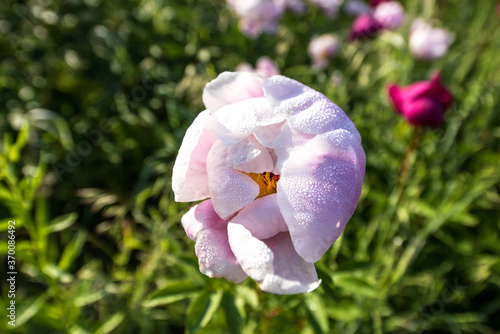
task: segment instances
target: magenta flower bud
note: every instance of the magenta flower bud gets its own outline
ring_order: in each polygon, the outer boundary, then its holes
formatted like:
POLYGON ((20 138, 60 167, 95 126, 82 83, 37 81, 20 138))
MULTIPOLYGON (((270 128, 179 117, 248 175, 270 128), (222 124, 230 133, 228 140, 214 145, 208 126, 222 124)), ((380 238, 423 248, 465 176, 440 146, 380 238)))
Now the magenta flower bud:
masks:
POLYGON ((441 84, 440 79, 440 74, 437 73, 432 76, 431 81, 424 81, 415 83, 403 88, 394 84, 389 87, 389 95, 396 110, 405 117, 410 124, 417 126, 421 126, 438 127, 443 123, 445 110, 449 108, 452 102, 452 96, 446 87, 441 84))
POLYGON ((384 2, 378 5, 375 9, 373 16, 383 27, 385 29, 393 30, 399 27, 404 24, 405 18, 405 14, 404 10, 402 6, 399 2, 395 1, 391 1, 387 2, 384 2))
POLYGON ((383 28, 383 27, 374 17, 370 15, 365 14, 359 16, 353 23, 349 36, 349 39, 352 41, 356 40, 371 39, 375 37, 383 28))
POLYGON ((321 68, 325 68, 328 64, 331 57, 337 53, 340 47, 340 41, 335 35, 331 34, 325 34, 318 37, 313 38, 309 45, 308 50, 309 55, 311 58, 315 67, 321 68))
POLYGON ((390 1, 388 0, 371 0, 370 2, 370 6, 375 7, 384 2, 390 1))

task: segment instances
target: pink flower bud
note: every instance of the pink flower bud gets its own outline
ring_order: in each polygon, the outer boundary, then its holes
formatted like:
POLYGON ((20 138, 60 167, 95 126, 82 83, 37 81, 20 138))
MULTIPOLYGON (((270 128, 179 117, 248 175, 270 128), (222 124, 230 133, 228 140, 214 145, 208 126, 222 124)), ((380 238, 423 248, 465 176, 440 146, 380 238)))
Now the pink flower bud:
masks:
POLYGON ((349 36, 349 39, 352 41, 356 40, 371 39, 375 37, 383 28, 383 27, 373 16, 366 14, 360 16, 353 22, 349 36))
POLYGON ((350 0, 348 1, 347 1, 344 7, 345 12, 350 15, 353 16, 358 16, 364 14, 368 14, 373 10, 369 7, 367 3, 361 0, 350 0))
POLYGON ((295 13, 303 13, 305 9, 305 6, 302 0, 274 0, 275 3, 279 6, 285 10, 285 9, 289 9, 291 11, 295 13))
POLYGON ((277 22, 283 13, 284 8, 281 6, 270 0, 227 0, 228 4, 233 8, 240 20, 239 24, 241 32, 250 37, 257 37, 263 32, 275 32, 277 28, 277 22))
POLYGON ((438 127, 443 123, 445 110, 449 108, 452 102, 452 96, 448 89, 441 84, 439 72, 432 76, 431 81, 424 81, 415 83, 403 88, 394 84, 389 87, 389 95, 396 110, 405 117, 410 124, 417 126, 421 126, 438 127))
POLYGON ((446 30, 441 28, 435 28, 420 19, 416 19, 412 25, 409 40, 410 50, 415 57, 420 59, 431 60, 437 59, 443 57, 447 52, 449 47, 453 40, 453 36, 446 30))
POLYGON ((279 68, 275 62, 270 58, 266 56, 262 56, 257 60, 255 70, 249 63, 242 63, 237 66, 236 71, 239 72, 250 72, 259 74, 266 77, 271 77, 271 76, 280 74, 279 68))
POLYGON ((342 4, 344 0, 310 0, 311 3, 317 6, 322 9, 322 10, 327 16, 332 17, 336 16, 337 13, 339 8, 342 4))
POLYGON ((376 7, 373 15, 376 20, 382 25, 384 29, 395 29, 399 27, 404 23, 405 19, 405 14, 404 10, 402 6, 399 2, 395 1, 390 1, 388 2, 384 2, 380 4, 376 7))
POLYGON ((340 42, 336 35, 330 34, 325 34, 318 37, 313 38, 309 45, 308 50, 309 55, 312 59, 314 66, 321 68, 325 68, 328 64, 331 57, 337 53, 340 47, 340 42))

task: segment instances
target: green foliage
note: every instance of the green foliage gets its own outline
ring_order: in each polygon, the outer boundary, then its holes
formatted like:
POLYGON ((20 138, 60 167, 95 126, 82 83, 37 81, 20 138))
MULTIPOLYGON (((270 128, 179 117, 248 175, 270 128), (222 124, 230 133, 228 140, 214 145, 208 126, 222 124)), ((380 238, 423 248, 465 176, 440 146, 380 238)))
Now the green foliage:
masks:
POLYGON ((7 271, 9 221, 16 221, 16 328, 6 324, 8 284, 2 280, 0 302, 1 332, 26 333, 362 333, 494 333, 500 331, 500 193, 500 81, 500 19, 494 9, 495 1, 402 1, 407 13, 407 23, 399 30, 386 33, 371 42, 345 44, 326 70, 312 69, 306 50, 311 36, 332 31, 344 37, 353 19, 343 14, 333 22, 312 6, 303 16, 286 13, 276 34, 249 39, 240 34, 235 16, 222 1, 136 0, 117 2, 94 0, 7 0, 0 2, 0 244, 2 270, 7 271), (174 202, 170 187, 171 169, 185 130, 203 108, 201 93, 205 83, 242 62, 253 63, 264 54, 276 60, 284 74, 321 91, 343 108, 359 129, 367 156, 366 178, 358 207, 342 236, 316 265, 323 285, 307 295, 279 296, 261 292, 251 279, 237 285, 222 280, 205 277, 199 272, 193 242, 187 238, 179 222, 188 205, 174 202), (392 81, 404 85, 427 78, 435 70, 441 70, 444 84, 448 85, 456 98, 442 129, 424 130, 416 152, 407 152, 414 130, 392 111, 385 90, 392 81), (414 60, 408 52, 407 39, 411 20, 419 16, 437 22, 455 33, 455 41, 446 57, 431 63, 414 60), (405 160, 410 168, 402 178, 399 170, 405 160), (335 74, 341 82, 329 80, 335 74))

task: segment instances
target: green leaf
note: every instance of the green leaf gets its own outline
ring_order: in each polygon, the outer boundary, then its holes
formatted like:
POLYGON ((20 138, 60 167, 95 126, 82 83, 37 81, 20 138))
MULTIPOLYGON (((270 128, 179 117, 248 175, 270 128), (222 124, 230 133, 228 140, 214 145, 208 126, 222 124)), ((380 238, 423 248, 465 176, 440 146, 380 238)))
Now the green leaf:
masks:
MULTIPOLYGON (((61 270, 68 270, 75 259, 79 256, 81 252, 87 236, 87 233, 83 230, 79 230, 75 237, 69 242, 65 248, 61 257, 58 265, 61 270)), ((69 221, 71 220, 66 220, 69 221)))
POLYGON ((222 299, 222 305, 225 313, 227 326, 230 334, 237 334, 241 333, 242 318, 240 314, 236 305, 235 299, 233 295, 226 292, 222 299))
POLYGON ((50 221, 48 227, 47 225, 48 232, 58 232, 64 230, 69 227, 75 223, 78 217, 78 214, 74 212, 71 213, 59 216, 50 221))
POLYGON ((113 332, 123 321, 125 318, 125 312, 119 312, 115 314, 100 326, 94 333, 97 334, 105 334, 113 332))
POLYGON ((329 326, 328 316, 323 302, 317 293, 311 293, 305 295, 305 307, 307 311, 307 315, 309 320, 309 323, 312 327, 315 333, 317 334, 330 333, 329 326))
POLYGON ((379 292, 375 288, 365 281, 361 279, 352 276, 342 275, 337 275, 333 277, 336 286, 350 292, 360 295, 372 298, 376 298, 379 296, 379 292))
POLYGON ((18 162, 20 157, 20 152, 27 142, 29 134, 29 123, 25 122, 22 127, 18 135, 15 143, 11 146, 9 151, 8 152, 8 157, 10 161, 14 162, 18 162))
POLYGON ((48 293, 46 292, 41 295, 32 302, 28 301, 26 301, 27 307, 23 309, 20 309, 16 317, 16 326, 20 327, 21 326, 29 320, 40 311, 40 310, 47 300, 48 298, 48 293))
POLYGON ((200 286, 195 284, 191 282, 174 282, 156 291, 148 297, 146 301, 144 301, 142 305, 145 307, 155 307, 161 305, 166 305, 187 298, 192 297, 198 294, 202 291, 200 286))
POLYGON ((193 300, 189 306, 187 313, 186 325, 188 333, 196 333, 200 329, 207 325, 219 307, 222 297, 222 291, 220 290, 216 292, 207 292, 200 295, 193 300))

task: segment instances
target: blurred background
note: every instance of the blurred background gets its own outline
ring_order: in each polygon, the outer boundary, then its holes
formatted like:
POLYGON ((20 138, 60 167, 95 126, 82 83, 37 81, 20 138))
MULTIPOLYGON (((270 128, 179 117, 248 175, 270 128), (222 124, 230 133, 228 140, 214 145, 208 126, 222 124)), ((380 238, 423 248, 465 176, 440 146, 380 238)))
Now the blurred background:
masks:
POLYGON ((282 7, 268 31, 245 32, 242 10, 221 0, 128 0, 117 2, 94 0, 3 0, 0 4, 0 220, 1 277, 8 277, 8 237, 15 233, 15 327, 8 324, 10 282, 1 279, 0 331, 18 333, 341 333, 496 333, 500 332, 500 18, 496 1, 421 0, 400 2, 406 14, 403 24, 351 42, 348 37, 357 14, 373 10, 358 0, 357 7, 335 0, 333 13, 319 1, 305 2, 294 10, 282 7), (193 242, 186 237, 179 220, 191 204, 174 202, 170 184, 173 162, 187 127, 204 107, 200 95, 205 84, 224 71, 234 71, 241 62, 253 67, 261 56, 268 56, 282 73, 323 93, 340 106, 355 123, 362 136, 367 159, 366 178, 358 207, 342 236, 316 265, 322 285, 310 294, 283 296, 262 293, 250 278, 237 286, 222 279, 210 279, 199 272, 193 242), (429 78, 434 71, 441 71, 441 82, 453 93, 454 101, 441 128, 425 128, 417 146, 412 139, 416 130, 394 111, 386 89, 392 82, 404 86, 429 78), (448 31, 453 41, 443 56, 430 60, 416 56, 408 46, 412 22, 418 18, 448 31), (323 53, 327 64, 315 65, 307 49, 313 37, 328 33, 337 35, 336 51, 323 53), (15 219, 15 232, 7 226, 15 219))

